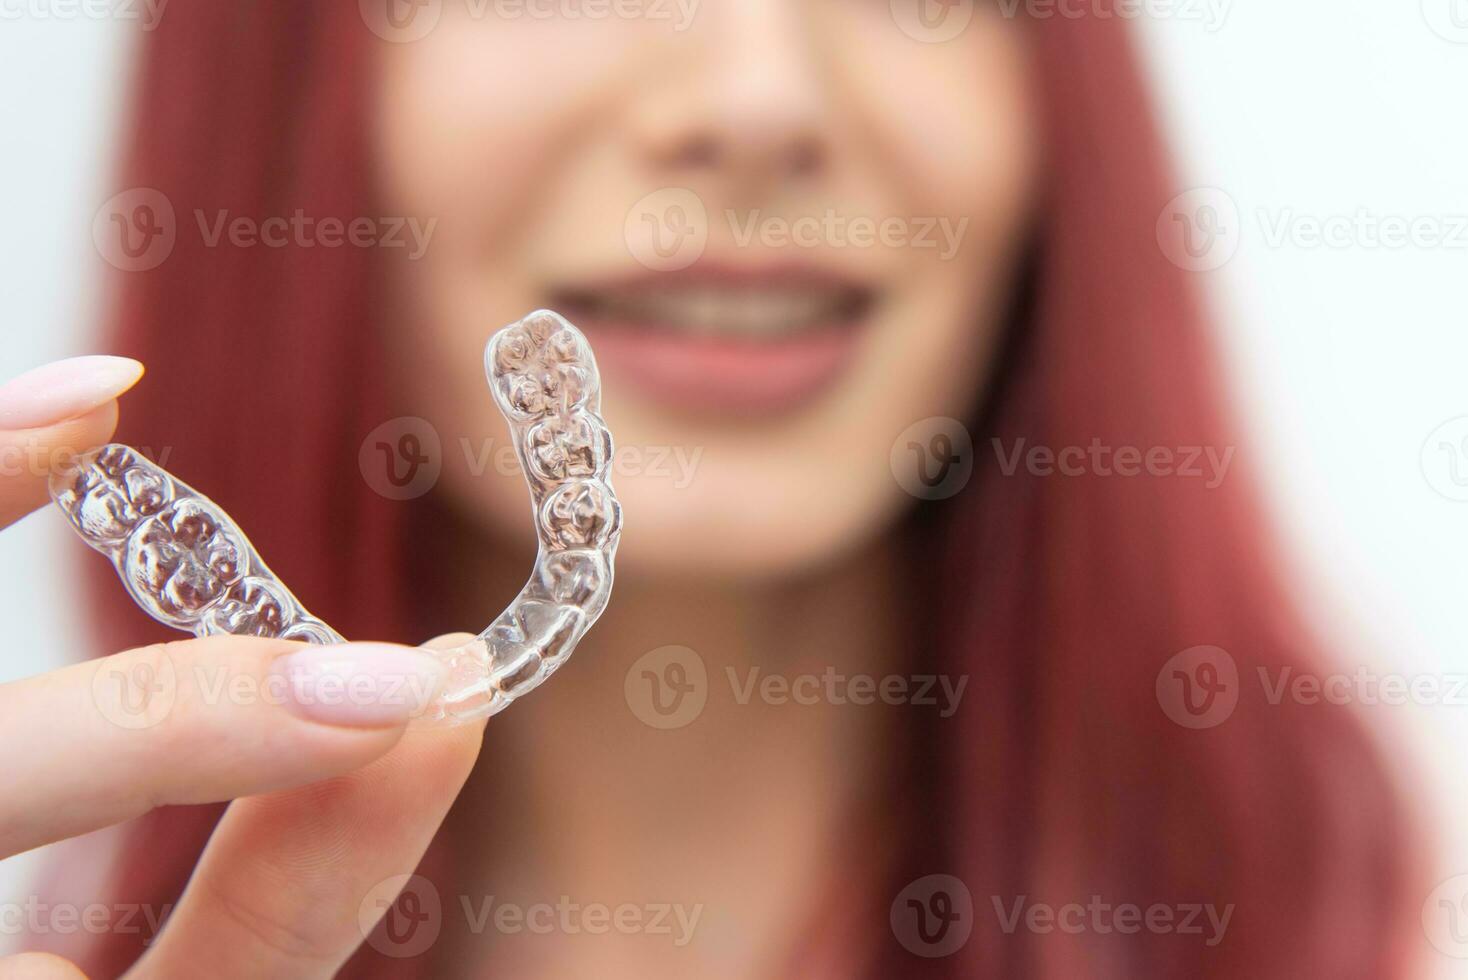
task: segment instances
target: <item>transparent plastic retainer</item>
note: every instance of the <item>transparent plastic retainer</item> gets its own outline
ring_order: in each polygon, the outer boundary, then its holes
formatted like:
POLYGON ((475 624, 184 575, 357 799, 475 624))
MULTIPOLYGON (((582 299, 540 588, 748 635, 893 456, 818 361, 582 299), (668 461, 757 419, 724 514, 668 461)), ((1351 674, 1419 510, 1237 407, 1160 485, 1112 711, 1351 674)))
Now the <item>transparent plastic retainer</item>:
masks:
MULTIPOLYGON (((508 422, 533 503, 539 550, 532 574, 518 596, 472 643, 434 654, 448 664, 448 675, 435 700, 415 724, 454 724, 495 714, 542 683, 565 662, 608 603, 623 515, 611 484, 612 438, 600 415, 600 380, 586 337, 557 313, 541 310, 496 333, 485 348, 486 373, 496 403, 508 422)), ((346 642, 333 628, 311 615, 263 563, 239 527, 218 506, 127 446, 112 444, 77 457, 51 477, 51 495, 77 533, 112 562, 133 600, 160 623, 201 636, 231 634, 330 644, 346 642)))

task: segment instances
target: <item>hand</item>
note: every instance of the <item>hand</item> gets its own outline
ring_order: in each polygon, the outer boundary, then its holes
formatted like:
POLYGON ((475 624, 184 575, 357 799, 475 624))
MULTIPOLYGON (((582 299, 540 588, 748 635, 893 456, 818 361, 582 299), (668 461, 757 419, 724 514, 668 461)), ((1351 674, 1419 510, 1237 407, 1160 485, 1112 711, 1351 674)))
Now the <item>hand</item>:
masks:
MULTIPOLYGON (((133 971, 137 976, 331 977, 364 939, 357 915, 362 898, 381 880, 414 868, 475 763, 484 725, 406 732, 408 719, 443 679, 439 661, 414 648, 369 642, 330 648, 242 637, 210 637, 131 650, 0 687, 0 744, 6 745, 0 799, 0 858, 136 817, 159 805, 232 801, 166 926, 133 971), (159 679, 128 690, 132 678, 159 679)), ((47 503, 47 475, 55 460, 109 441, 117 422, 117 397, 138 381, 142 366, 121 358, 81 358, 52 364, 0 387, 0 528, 47 503)), ((77 967, 56 956, 24 954, 0 960, 0 978, 77 977, 77 967)), ((428 644, 445 649, 470 639, 458 634, 428 644)))

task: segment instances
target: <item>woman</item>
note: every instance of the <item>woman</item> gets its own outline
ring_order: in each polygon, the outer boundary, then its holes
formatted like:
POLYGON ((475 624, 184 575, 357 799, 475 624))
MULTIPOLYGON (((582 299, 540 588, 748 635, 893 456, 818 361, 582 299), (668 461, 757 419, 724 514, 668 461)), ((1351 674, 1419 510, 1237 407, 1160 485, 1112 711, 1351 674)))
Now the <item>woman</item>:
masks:
MULTIPOLYGON (((1191 277, 1160 249, 1156 225, 1172 193, 1121 23, 1107 3, 1031 19, 1023 7, 709 0, 683 21, 655 3, 596 18, 579 6, 337 5, 268 1, 172 8, 144 45, 124 187, 157 190, 176 214, 176 239, 157 267, 121 276, 109 346, 148 365, 150 383, 126 399, 121 439, 170 449, 169 466, 229 509, 306 604, 348 636, 412 643, 450 628, 478 630, 513 593, 531 556, 519 476, 493 463, 502 432, 477 367, 489 331, 545 305, 583 326, 604 368, 606 418, 628 455, 615 472, 628 519, 613 603, 566 671, 490 725, 474 772, 478 730, 402 735, 401 717, 316 724, 211 705, 104 751, 146 754, 142 788, 113 814, 248 795, 229 808, 164 807, 57 871, 53 895, 177 909, 155 943, 145 929, 56 946, 91 971, 260 975, 330 975, 390 906, 348 974, 1077 977, 1385 977, 1405 974, 1403 820, 1366 737, 1342 711, 1268 702, 1254 677, 1310 660, 1266 553, 1243 446, 1227 425, 1191 277), (369 220, 365 247, 328 247, 304 229, 272 248, 219 229, 295 216, 369 220), (828 684, 814 697, 784 696, 830 675, 895 682, 870 706, 828 684), (382 466, 441 466, 425 495, 398 494, 382 466), (654 717, 680 690, 702 703, 674 725, 654 717), (1175 462, 1192 448, 1220 462, 1208 480, 1175 462), (632 908, 620 928, 596 927, 589 907, 632 908), (419 228, 421 250, 387 242, 392 227, 419 228), (691 462, 682 481, 649 460, 691 462), (857 218, 886 231, 859 243, 857 218)), ((94 560, 107 652, 160 639, 94 560)), ((210 640, 170 648, 182 665, 222 662, 246 674, 286 651, 265 641, 210 640)), ((355 663, 416 670, 402 648, 369 647, 355 663)), ((46 840, 106 822, 93 811, 46 840)), ((106 439, 108 406, 80 435, 106 439)))

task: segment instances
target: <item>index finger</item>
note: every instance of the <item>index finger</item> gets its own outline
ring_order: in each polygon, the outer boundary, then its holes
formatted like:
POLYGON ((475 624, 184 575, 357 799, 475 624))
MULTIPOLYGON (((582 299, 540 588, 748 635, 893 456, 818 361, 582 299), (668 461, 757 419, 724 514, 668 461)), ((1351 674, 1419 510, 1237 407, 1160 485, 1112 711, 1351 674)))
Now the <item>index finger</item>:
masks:
POLYGON ((141 648, 0 687, 0 740, 6 744, 0 800, 0 858, 126 820, 160 805, 213 802, 304 784, 359 768, 388 751, 400 739, 407 724, 436 694, 446 668, 430 653, 408 647, 370 643, 323 646, 232 636, 220 636, 141 648))
MULTIPOLYGON (((265 977, 333 977, 365 938, 381 951, 383 938, 372 930, 416 867, 475 764, 484 728, 483 718, 455 728, 410 732, 388 754, 356 772, 309 786, 234 802, 218 825, 162 933, 133 971, 140 978, 208 975, 217 979, 265 977)), ((433 640, 425 646, 445 652, 471 639, 463 634, 433 640)), ((412 954, 416 950, 386 939, 395 955, 412 954)))
POLYGON ((136 384, 143 374, 143 366, 132 359, 104 356, 90 356, 50 363, 0 385, 0 529, 9 525, 47 502, 47 479, 51 471, 68 457, 107 442, 116 428, 118 413, 116 398, 136 384))

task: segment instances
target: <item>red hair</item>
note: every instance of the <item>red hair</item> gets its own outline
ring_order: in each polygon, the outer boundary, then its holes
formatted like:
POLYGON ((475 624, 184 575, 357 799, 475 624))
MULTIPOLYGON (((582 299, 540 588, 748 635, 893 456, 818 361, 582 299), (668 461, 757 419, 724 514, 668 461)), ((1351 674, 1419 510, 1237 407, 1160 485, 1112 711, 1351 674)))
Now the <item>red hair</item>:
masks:
MULTIPOLYGON (((1227 649, 1246 678, 1262 667, 1309 663, 1309 641, 1290 614, 1266 549, 1244 448, 1227 419, 1193 279, 1164 257, 1153 230, 1172 184, 1122 21, 1093 15, 1034 24, 1035 63, 1048 147, 1044 208, 1006 354, 976 432, 976 478, 953 501, 923 506, 907 528, 937 567, 944 595, 923 630, 924 667, 973 678, 962 710, 939 730, 915 733, 908 791, 919 817, 899 878, 870 910, 878 976, 919 969, 961 977, 1395 977, 1406 973, 1404 817, 1367 738, 1348 711, 1242 699, 1227 723, 1197 732, 1175 725, 1158 705, 1157 672, 1179 650, 1206 643, 1227 649), (992 437, 1004 445, 1241 447, 1237 464, 1220 487, 1185 478, 1005 475, 987 450, 992 437), (1225 941, 1207 948, 1197 936, 1003 932, 991 901, 1085 902, 1094 894, 1109 902, 1233 905, 1225 941), (887 930, 887 906, 905 881, 938 871, 958 875, 974 895, 976 935, 953 957, 918 961, 887 930)), ((108 347, 146 362, 150 381, 128 399, 121 439, 173 451, 168 465, 237 516, 274 567, 315 612, 350 636, 421 641, 423 625, 409 621, 403 542, 430 518, 433 502, 390 503, 357 479, 357 446, 385 412, 373 256, 364 248, 208 249, 197 235, 184 234, 161 267, 121 278, 108 347)), ((371 41, 354 4, 257 0, 173 7, 143 47, 123 186, 156 187, 174 203, 182 227, 198 208, 246 216, 371 214, 371 41)), ((115 874, 129 901, 167 902, 177 896, 220 808, 170 808, 132 824, 115 874)), ((95 561, 108 652, 159 638, 95 561)), ((136 936, 108 934, 82 956, 83 968, 115 974, 141 952, 136 936)), ((367 949, 353 963, 362 973, 402 973, 367 949)))

